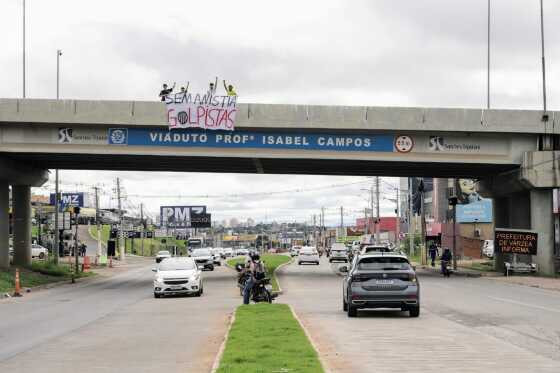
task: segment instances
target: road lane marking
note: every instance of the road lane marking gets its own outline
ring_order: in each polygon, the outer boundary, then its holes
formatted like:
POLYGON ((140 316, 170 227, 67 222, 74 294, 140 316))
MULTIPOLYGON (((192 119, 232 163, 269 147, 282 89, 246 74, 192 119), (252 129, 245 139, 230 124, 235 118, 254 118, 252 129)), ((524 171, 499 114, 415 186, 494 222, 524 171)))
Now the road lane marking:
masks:
POLYGON ((560 309, 557 309, 546 307, 530 304, 509 299, 504 298, 494 297, 488 296, 488 298, 495 300, 496 300, 509 303, 527 307, 532 308, 539 309, 547 311, 556 313, 560 313, 560 309))

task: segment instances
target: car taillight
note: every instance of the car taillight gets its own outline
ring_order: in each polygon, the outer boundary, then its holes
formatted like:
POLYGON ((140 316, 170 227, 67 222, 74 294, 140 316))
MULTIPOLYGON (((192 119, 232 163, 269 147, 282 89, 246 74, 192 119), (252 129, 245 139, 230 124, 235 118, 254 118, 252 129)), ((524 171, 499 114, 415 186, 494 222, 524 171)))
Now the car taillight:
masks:
POLYGON ((417 282, 417 278, 415 274, 409 274, 409 281, 414 282, 412 283, 416 283, 417 282))

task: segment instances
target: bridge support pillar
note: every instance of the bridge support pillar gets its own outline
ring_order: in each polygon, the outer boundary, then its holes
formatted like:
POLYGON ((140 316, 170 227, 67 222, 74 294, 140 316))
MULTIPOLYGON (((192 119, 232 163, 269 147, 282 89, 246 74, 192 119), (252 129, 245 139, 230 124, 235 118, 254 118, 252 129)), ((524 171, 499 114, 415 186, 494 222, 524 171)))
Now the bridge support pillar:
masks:
POLYGON ((534 189, 530 191, 531 206, 530 210, 531 222, 531 228, 538 233, 538 255, 532 258, 538 264, 538 272, 542 275, 555 275, 554 245, 554 223, 552 211, 552 189, 534 189))
POLYGON ((4 269, 8 268, 10 263, 9 252, 9 184, 5 181, 0 181, 0 268, 4 269))
POLYGON ((19 265, 26 266, 31 264, 31 202, 30 195, 31 193, 30 186, 22 185, 13 185, 12 188, 13 225, 13 242, 14 254, 13 265, 19 265))

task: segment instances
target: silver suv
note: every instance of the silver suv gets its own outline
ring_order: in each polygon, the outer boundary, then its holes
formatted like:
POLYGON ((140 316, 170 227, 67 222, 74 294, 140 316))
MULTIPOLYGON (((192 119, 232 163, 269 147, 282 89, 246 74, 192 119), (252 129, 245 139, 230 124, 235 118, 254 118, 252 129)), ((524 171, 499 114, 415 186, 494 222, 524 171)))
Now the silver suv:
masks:
POLYGON ((418 317, 420 313, 420 288, 416 274, 407 257, 399 254, 379 252, 381 253, 361 255, 355 258, 350 268, 343 266, 338 269, 346 274, 343 283, 343 310, 347 312, 348 317, 356 317, 358 309, 373 308, 398 308, 402 311, 409 311, 410 317, 418 317))

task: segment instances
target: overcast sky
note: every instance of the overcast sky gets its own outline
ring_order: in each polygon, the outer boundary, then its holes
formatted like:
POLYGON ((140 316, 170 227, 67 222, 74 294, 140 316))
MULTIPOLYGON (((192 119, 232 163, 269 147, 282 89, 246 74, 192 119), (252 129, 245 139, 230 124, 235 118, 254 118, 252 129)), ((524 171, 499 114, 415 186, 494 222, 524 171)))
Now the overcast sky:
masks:
MULTIPOLYGON (((483 107, 486 103, 486 0, 451 0, 289 1, 215 1, 208 2, 121 0, 61 0, 53 1, 27 0, 27 97, 52 98, 56 95, 56 49, 62 49, 62 99, 155 100, 162 82, 190 83, 191 91, 203 90, 215 75, 234 84, 242 102, 388 106, 483 107)), ((265 192, 322 187, 360 182, 366 179, 353 177, 281 176, 120 172, 131 206, 143 202, 155 214, 160 204, 206 204, 217 219, 233 217, 289 221, 307 219, 322 206, 328 207, 327 224, 338 222, 337 206, 344 205, 349 210, 359 210, 366 206, 366 183, 326 189, 241 198, 230 195, 252 191, 265 192), (178 194, 193 196, 227 194, 228 198, 154 198, 150 196, 178 194)), ((542 107, 540 54, 539 0, 492 0, 492 108, 537 109, 542 107)), ((21 0, 1 0, 0 5, 0 32, 3 36, 0 57, 0 97, 22 97, 21 0)), ((545 0, 545 21, 549 109, 560 109, 560 39, 560 1, 545 0)), ((64 171, 63 182, 82 183, 82 189, 98 182, 106 185, 107 200, 117 173, 64 171)), ((385 199, 381 207, 387 215, 394 209, 394 203, 385 199)), ((394 185, 397 179, 386 179, 394 185)))

